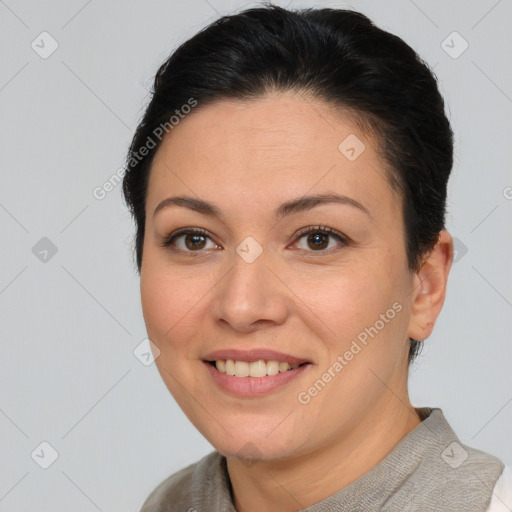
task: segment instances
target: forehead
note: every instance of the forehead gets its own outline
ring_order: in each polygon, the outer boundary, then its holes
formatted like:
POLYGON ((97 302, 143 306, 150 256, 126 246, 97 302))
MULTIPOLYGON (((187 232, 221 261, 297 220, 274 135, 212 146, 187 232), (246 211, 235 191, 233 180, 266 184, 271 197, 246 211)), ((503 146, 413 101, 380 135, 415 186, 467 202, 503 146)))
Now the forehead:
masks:
POLYGON ((377 142, 370 134, 364 133, 352 117, 320 100, 289 93, 277 93, 249 101, 220 100, 203 107, 199 104, 194 111, 179 122, 163 140, 153 161, 146 204, 149 210, 168 193, 184 193, 219 202, 218 195, 233 201, 238 197, 242 206, 254 201, 266 206, 311 192, 318 193, 336 192, 346 195, 358 196, 364 202, 382 201, 383 195, 388 194, 390 201, 397 202, 389 185, 387 170, 377 153, 377 142))

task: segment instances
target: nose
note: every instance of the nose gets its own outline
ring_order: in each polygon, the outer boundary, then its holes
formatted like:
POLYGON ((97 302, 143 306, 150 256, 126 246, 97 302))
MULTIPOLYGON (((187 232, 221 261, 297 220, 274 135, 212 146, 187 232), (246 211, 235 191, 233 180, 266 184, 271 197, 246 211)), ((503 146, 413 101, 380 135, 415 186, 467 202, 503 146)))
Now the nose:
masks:
POLYGON ((228 325, 233 329, 240 332, 251 332, 264 326, 279 325, 284 322, 288 313, 287 289, 275 271, 270 266, 269 260, 264 251, 254 261, 250 262, 243 259, 238 253, 234 254, 232 267, 214 290, 215 294, 212 305, 212 309, 216 322, 228 325))

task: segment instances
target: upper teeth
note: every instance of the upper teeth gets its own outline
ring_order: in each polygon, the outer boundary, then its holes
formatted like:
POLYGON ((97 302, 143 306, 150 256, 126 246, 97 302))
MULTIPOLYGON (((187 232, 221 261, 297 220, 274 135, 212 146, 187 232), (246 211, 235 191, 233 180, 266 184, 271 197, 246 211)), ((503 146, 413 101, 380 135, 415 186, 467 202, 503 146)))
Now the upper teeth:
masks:
POLYGON ((241 377, 263 377, 267 375, 275 375, 281 372, 285 372, 297 368, 299 364, 291 365, 286 362, 279 362, 275 360, 266 361, 262 360, 251 362, 228 360, 218 360, 214 362, 218 371, 232 376, 241 377))

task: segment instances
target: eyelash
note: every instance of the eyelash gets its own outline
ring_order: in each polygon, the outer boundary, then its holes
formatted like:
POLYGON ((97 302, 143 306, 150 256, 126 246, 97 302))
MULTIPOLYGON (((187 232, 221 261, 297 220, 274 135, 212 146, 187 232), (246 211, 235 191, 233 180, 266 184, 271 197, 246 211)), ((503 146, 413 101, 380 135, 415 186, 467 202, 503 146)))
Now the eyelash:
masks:
MULTIPOLYGON (((185 254, 188 256, 195 257, 200 256, 204 254, 204 250, 192 251, 184 251, 180 249, 172 249, 171 247, 176 239, 182 235, 191 234, 195 234, 205 236, 211 240, 211 238, 207 231, 201 228, 183 228, 165 237, 161 244, 162 247, 167 248, 173 252, 185 254)), ((345 236, 329 227, 319 225, 302 229, 296 235, 296 241, 311 233, 328 235, 338 239, 342 246, 345 246, 349 244, 349 239, 345 236)), ((323 255, 332 253, 340 249, 340 247, 335 247, 329 249, 316 251, 300 249, 298 250, 302 252, 323 255)))

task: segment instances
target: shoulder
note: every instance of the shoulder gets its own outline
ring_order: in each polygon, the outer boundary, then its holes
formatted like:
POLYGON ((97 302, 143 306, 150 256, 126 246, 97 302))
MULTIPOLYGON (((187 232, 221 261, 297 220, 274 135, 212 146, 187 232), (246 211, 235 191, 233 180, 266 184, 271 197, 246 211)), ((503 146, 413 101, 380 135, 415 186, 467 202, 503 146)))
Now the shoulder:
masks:
MULTIPOLYGON (((437 466, 438 475, 437 484, 444 489, 444 497, 439 496, 439 507, 449 494, 451 501, 461 506, 456 510, 482 510, 487 512, 493 496, 493 489, 502 473, 505 466, 501 460, 493 455, 465 444, 457 438, 445 447, 438 459, 437 466)), ((436 496, 437 488, 432 490, 432 497, 436 496)), ((433 464, 431 469, 435 471, 433 464)))
POLYGON ((467 510, 487 512, 493 496, 493 490, 504 468, 503 462, 495 456, 465 444, 458 438, 439 408, 428 408, 428 415, 413 435, 415 444, 421 445, 417 454, 419 461, 414 471, 415 493, 422 497, 423 503, 422 510, 467 510))
POLYGON ((512 470, 509 466, 505 466, 503 471, 498 479, 494 488, 490 504, 486 512, 509 512, 512 508, 512 470))
POLYGON ((185 512, 189 509, 193 510, 192 504, 197 491, 207 482, 212 482, 220 462, 221 456, 218 452, 214 451, 204 457, 200 460, 182 469, 163 480, 150 494, 141 508, 140 512, 165 512, 177 510, 185 512))

